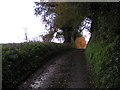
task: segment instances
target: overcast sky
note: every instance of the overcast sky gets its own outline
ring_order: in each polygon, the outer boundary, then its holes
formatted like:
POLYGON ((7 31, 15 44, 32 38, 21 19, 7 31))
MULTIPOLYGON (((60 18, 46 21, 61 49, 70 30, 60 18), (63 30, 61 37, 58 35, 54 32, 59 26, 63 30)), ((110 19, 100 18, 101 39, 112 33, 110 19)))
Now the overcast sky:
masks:
POLYGON ((21 42, 25 41, 25 27, 28 35, 29 40, 30 39, 32 39, 36 37, 42 33, 40 32, 44 32, 45 30, 44 26, 40 20, 40 17, 36 17, 34 14, 34 10, 33 5, 34 7, 34 1, 37 1, 35 0, 7 0, 7 1, 5 0, 1 0, 0 3, 0 43, 7 43, 11 42, 9 43, 16 42, 21 42))
MULTIPOLYGON (((0 43, 14 43, 12 42, 17 43, 24 42, 25 40, 25 30, 26 30, 28 37, 29 40, 33 40, 33 38, 35 38, 42 34, 42 33, 47 31, 45 31, 45 27, 44 25, 40 19, 40 17, 36 17, 34 14, 34 10, 33 6, 35 5, 34 2, 36 1, 40 1, 38 0, 6 0, 8 1, 4 0, 1 0, 0 3, 0 43)), ((88 38, 85 39, 88 41, 88 38)))

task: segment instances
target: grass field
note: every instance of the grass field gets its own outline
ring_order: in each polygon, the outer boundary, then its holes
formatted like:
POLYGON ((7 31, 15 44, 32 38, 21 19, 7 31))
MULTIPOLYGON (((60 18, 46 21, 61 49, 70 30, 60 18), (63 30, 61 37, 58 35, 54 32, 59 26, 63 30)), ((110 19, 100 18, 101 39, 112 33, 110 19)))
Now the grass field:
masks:
POLYGON ((64 44, 48 43, 32 42, 28 42, 30 43, 11 44, 6 44, 2 45, 2 67, 3 72, 2 75, 2 83, 3 89, 7 89, 11 88, 14 89, 30 76, 33 73, 47 62, 54 56, 62 51, 66 50, 72 47, 67 45, 69 44, 64 44))

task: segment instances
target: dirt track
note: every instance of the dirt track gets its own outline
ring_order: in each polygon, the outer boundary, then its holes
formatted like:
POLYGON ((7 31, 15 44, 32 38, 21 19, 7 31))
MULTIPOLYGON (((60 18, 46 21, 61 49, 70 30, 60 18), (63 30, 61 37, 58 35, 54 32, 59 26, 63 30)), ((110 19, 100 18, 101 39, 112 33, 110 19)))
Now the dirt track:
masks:
POLYGON ((80 50, 76 49, 72 49, 70 50, 65 52, 60 55, 58 55, 54 58, 41 69, 39 70, 34 74, 25 82, 21 85, 19 86, 19 90, 39 90, 41 88, 88 88, 90 87, 89 82, 89 76, 87 68, 86 59, 85 60, 84 50, 78 49, 80 50))

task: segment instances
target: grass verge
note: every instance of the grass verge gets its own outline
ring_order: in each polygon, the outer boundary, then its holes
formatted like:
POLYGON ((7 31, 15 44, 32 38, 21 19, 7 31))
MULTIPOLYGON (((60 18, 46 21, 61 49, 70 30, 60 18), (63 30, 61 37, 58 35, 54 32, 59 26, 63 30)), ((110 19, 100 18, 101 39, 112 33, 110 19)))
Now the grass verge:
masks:
POLYGON ((120 51, 119 44, 120 36, 118 40, 118 37, 115 41, 115 38, 114 41, 110 43, 106 43, 105 40, 100 40, 97 42, 93 42, 95 41, 90 42, 86 50, 86 54, 89 66, 90 66, 91 77, 92 85, 94 85, 95 88, 120 88, 120 70, 119 72, 120 68, 120 51))

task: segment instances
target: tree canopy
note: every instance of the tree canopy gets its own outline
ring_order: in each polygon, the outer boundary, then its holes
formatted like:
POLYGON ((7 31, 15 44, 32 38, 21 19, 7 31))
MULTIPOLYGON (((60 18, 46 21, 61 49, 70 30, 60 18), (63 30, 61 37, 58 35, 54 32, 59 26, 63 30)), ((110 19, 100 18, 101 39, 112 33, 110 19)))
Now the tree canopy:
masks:
POLYGON ((50 36, 55 35, 53 34, 57 32, 57 37, 63 35, 65 39, 65 42, 72 42, 76 35, 77 33, 78 35, 78 29, 80 24, 87 12, 87 5, 84 5, 87 3, 77 3, 73 2, 75 3, 65 2, 35 2, 36 5, 35 10, 35 15, 40 15, 42 16, 42 20, 46 23, 46 29, 47 27, 48 31, 50 31, 49 35, 47 35, 47 36, 51 35, 50 36), (62 30, 63 32, 64 33, 60 33, 57 31, 62 30), (52 35, 51 34, 52 32, 52 35))

